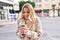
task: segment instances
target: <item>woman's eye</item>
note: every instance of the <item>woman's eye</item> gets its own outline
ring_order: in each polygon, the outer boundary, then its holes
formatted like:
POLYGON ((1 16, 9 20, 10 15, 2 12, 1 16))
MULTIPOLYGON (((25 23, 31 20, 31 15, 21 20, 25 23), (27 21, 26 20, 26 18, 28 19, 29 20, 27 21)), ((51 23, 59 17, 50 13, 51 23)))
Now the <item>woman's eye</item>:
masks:
POLYGON ((24 11, 23 13, 25 13, 24 11))
POLYGON ((24 13, 30 13, 28 12, 21 12, 24 13))

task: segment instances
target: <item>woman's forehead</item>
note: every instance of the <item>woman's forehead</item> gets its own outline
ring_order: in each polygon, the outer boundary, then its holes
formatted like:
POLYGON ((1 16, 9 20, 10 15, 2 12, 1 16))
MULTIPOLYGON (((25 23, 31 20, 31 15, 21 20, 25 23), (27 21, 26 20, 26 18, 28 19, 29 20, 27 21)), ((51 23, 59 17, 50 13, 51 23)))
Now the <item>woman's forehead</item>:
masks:
POLYGON ((29 9, 28 8, 24 8, 23 11, 29 11, 29 9))
POLYGON ((28 8, 24 7, 26 8, 23 9, 30 9, 28 8))

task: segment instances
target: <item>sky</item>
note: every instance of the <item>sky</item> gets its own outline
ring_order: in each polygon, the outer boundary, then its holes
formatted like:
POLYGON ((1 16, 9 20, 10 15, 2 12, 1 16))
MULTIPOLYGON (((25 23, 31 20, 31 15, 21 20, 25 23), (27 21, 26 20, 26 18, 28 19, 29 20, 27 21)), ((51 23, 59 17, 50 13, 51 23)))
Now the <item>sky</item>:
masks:
MULTIPOLYGON (((14 0, 14 3, 19 3, 17 2, 22 0, 14 0)), ((24 0, 26 1, 28 0, 24 0)))
POLYGON ((14 0, 14 3, 16 3, 21 0, 14 0))

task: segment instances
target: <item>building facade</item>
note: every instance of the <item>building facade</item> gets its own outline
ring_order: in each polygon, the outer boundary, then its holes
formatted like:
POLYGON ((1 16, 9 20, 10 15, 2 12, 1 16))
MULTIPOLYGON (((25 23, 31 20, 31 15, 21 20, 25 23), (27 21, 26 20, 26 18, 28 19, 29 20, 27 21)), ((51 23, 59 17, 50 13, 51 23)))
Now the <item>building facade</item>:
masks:
POLYGON ((11 9, 13 6, 13 0, 0 0, 0 20, 4 20, 8 19, 9 9, 11 9))
POLYGON ((33 0, 33 3, 34 1, 36 5, 34 9, 37 11, 38 9, 39 13, 37 13, 41 16, 58 16, 59 13, 60 15, 60 8, 58 7, 60 7, 59 5, 60 1, 60 0, 33 0), (59 11, 57 10, 59 9, 59 11))

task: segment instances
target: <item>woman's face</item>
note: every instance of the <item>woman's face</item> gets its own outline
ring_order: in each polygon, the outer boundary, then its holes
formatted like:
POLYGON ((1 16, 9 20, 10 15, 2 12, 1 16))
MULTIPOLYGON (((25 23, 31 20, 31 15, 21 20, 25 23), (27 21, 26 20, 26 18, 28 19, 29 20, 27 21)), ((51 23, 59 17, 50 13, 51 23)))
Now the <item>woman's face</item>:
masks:
POLYGON ((23 16, 26 20, 29 16, 29 9, 28 8, 24 8, 23 11, 23 16))

